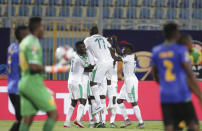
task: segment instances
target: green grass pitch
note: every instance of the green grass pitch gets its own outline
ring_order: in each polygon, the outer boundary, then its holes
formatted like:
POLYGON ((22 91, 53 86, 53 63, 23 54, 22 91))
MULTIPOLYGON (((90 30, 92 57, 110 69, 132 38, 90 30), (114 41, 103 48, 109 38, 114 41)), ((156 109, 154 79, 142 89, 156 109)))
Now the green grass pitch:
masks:
MULTIPOLYGON (((69 128, 64 128, 63 125, 63 121, 58 121, 54 129, 54 131, 134 131, 134 129, 137 131, 161 131, 163 130, 163 126, 161 121, 145 121, 146 128, 145 129, 135 129, 135 127, 136 127, 138 123, 137 121, 133 121, 131 126, 130 126, 126 128, 113 128, 115 129, 110 128, 101 128, 97 129, 93 128, 94 129, 88 128, 75 128, 77 127, 69 128)), ((30 131, 42 131, 42 126, 43 128, 44 121, 34 121, 32 125, 30 131)), ((8 131, 9 129, 13 123, 13 121, 0 121, 0 131, 8 131)), ((88 122, 83 122, 86 127, 88 127, 88 122)), ((117 125, 120 126, 122 122, 118 122, 120 121, 116 122, 117 125)), ((202 130, 202 120, 200 123, 200 130, 202 130)), ((109 123, 107 123, 107 127, 109 126, 109 123)))

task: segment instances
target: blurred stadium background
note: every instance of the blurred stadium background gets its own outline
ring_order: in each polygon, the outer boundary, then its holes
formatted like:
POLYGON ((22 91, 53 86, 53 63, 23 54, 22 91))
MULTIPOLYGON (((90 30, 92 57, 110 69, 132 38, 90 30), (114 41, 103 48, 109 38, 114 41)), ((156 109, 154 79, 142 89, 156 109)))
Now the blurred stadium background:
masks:
MULTIPOLYGON (((88 30, 94 25, 98 25, 101 31, 106 29, 121 30, 160 30, 162 26, 166 21, 173 20, 177 22, 180 26, 180 29, 187 30, 202 30, 202 0, 0 0, 0 27, 7 27, 11 29, 11 33, 10 40, 11 42, 15 41, 14 34, 14 30, 16 26, 24 24, 27 25, 29 17, 34 16, 39 16, 43 17, 45 29, 45 37, 42 41, 43 51, 43 64, 48 65, 54 64, 56 61, 54 57, 54 52, 56 48, 60 45, 69 45, 73 47, 75 42, 79 40, 82 40, 89 35, 88 30)), ((69 74, 65 73, 66 74, 46 74, 46 80, 67 80, 69 74)), ((0 68, 3 69, 6 67, 2 65, 0 68)), ((4 73, 6 74, 6 70, 4 73)))

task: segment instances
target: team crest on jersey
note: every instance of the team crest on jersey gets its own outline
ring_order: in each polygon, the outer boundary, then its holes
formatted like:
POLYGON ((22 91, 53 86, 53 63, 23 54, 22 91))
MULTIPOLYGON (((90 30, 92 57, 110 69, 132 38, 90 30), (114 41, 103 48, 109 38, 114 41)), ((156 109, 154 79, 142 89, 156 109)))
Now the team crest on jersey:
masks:
POLYGON ((38 48, 39 47, 35 46, 32 48, 32 54, 35 55, 37 54, 38 48))

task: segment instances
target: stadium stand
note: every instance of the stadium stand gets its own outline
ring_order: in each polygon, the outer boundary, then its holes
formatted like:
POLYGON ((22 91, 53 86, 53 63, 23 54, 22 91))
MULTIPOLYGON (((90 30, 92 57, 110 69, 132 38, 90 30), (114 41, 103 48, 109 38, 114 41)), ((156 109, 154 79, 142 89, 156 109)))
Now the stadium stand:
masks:
POLYGON ((162 8, 156 8, 154 14, 154 18, 159 19, 163 19, 164 15, 164 9, 162 8))
POLYGON ((32 9, 32 16, 42 16, 42 7, 38 6, 33 6, 32 9))
POLYGON ((87 13, 87 17, 96 17, 97 9, 94 7, 89 7, 88 6, 87 11, 86 15, 87 13))
POLYGON ((133 7, 129 7, 131 8, 127 8, 127 18, 132 19, 133 18, 137 18, 137 9, 133 7))
POLYGON ((70 15, 70 9, 66 7, 64 7, 64 6, 60 8, 60 16, 67 17, 71 16, 70 15))

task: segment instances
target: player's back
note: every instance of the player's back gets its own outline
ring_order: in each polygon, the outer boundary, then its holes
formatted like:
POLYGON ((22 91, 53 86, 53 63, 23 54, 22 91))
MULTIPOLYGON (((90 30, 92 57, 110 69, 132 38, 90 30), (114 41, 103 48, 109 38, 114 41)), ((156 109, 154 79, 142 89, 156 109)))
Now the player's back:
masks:
POLYGON ((155 65, 156 65, 159 75, 160 82, 161 102, 166 103, 172 102, 175 103, 185 101, 189 99, 190 99, 190 92, 188 88, 188 86, 186 82, 186 74, 182 66, 182 63, 188 61, 186 54, 187 53, 186 48, 185 46, 177 44, 173 43, 175 44, 168 45, 162 44, 157 46, 153 48, 152 53, 152 60, 155 65))
POLYGON ((8 55, 7 59, 8 69, 8 93, 17 93, 18 91, 18 83, 20 79, 19 70, 19 45, 15 43, 11 44, 8 48, 8 55))
POLYGON ((112 60, 111 55, 109 49, 109 47, 111 47, 110 43, 108 42, 106 38, 98 34, 94 35, 90 37, 87 37, 84 41, 86 47, 97 60, 98 62, 102 61, 100 62, 105 62, 109 60, 112 60))

